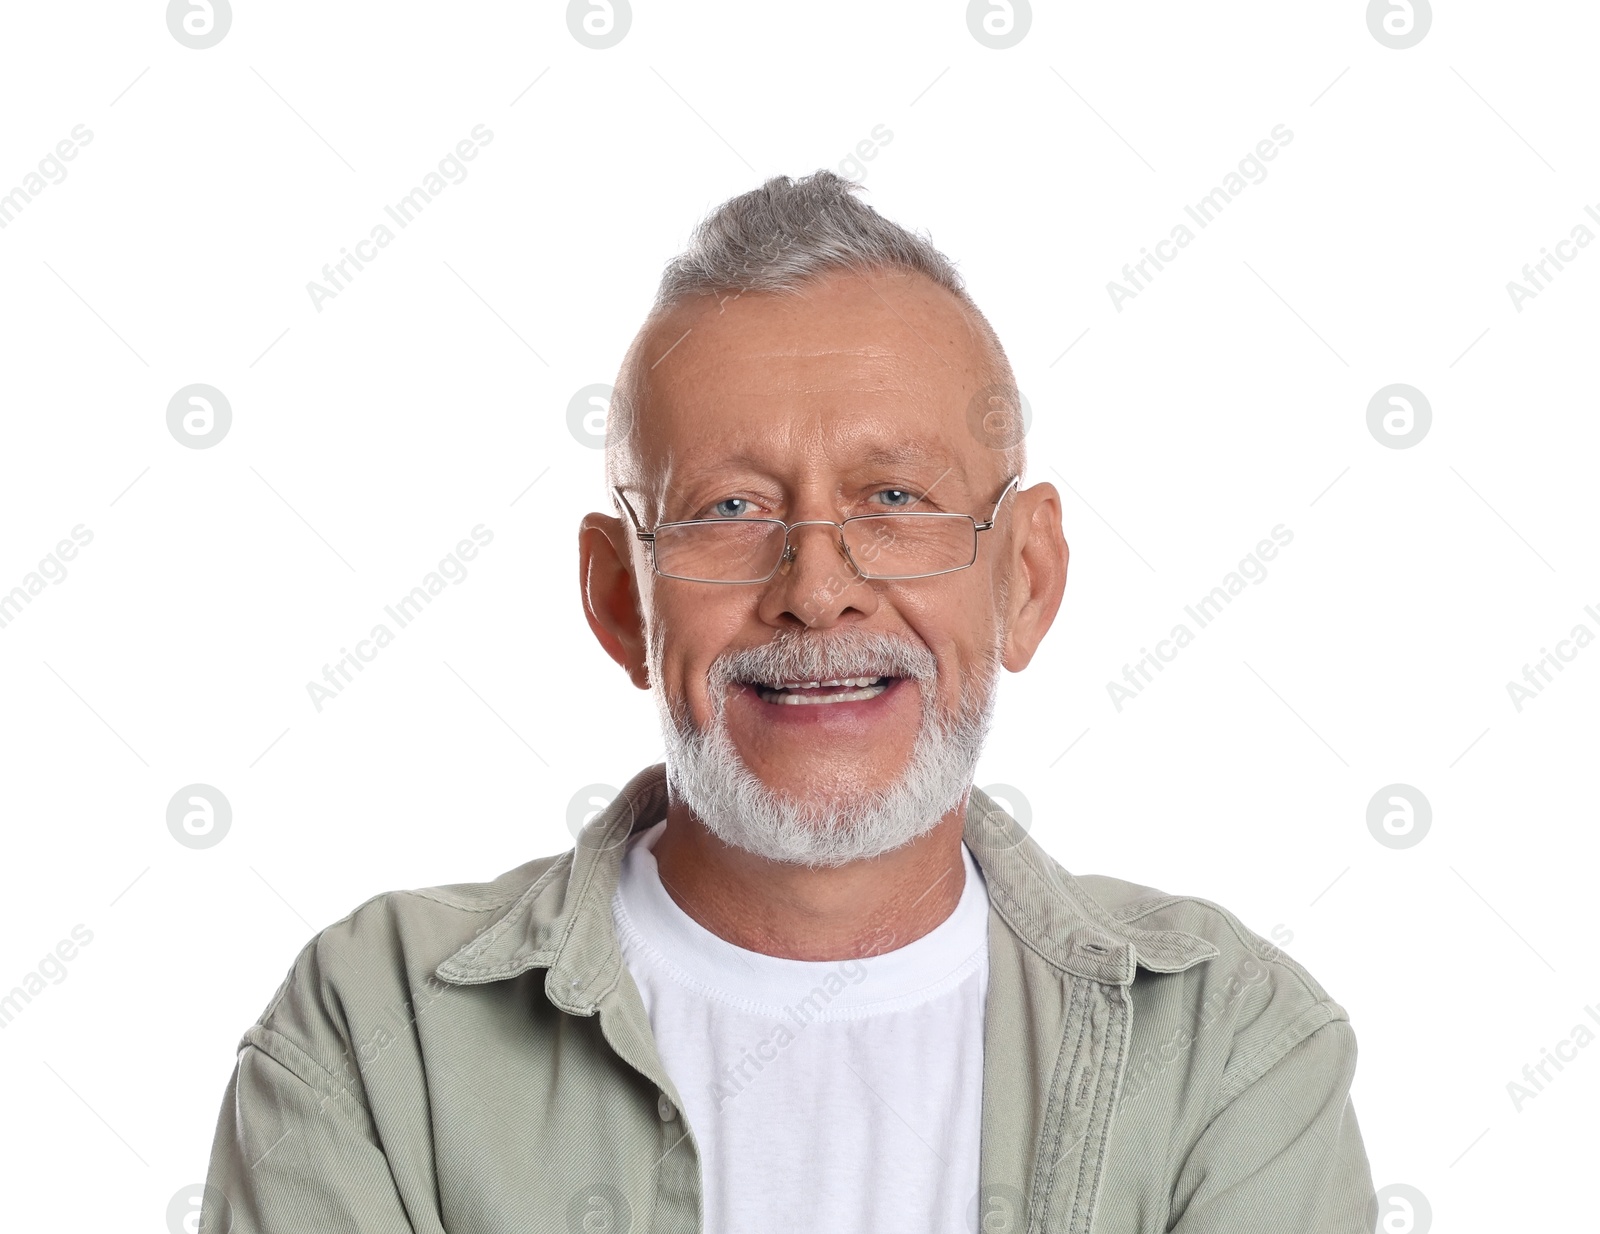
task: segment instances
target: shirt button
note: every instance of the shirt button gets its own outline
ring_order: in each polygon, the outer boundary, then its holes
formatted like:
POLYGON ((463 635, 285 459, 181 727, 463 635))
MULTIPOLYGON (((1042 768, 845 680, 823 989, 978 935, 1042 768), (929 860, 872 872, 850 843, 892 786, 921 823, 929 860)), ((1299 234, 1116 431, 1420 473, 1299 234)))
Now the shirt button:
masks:
POLYGON ((662 1093, 658 1098, 658 1113, 661 1120, 668 1123, 673 1120, 676 1112, 673 1103, 666 1094, 662 1093))

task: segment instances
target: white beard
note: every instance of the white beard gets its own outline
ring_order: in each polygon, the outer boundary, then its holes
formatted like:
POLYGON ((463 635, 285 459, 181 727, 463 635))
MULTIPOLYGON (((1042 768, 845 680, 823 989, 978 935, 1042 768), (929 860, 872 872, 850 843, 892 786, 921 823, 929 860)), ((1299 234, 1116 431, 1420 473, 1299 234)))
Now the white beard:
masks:
POLYGON ((924 645, 852 628, 824 636, 785 630, 764 646, 726 654, 714 661, 707 676, 713 714, 708 733, 697 732, 683 707, 676 717, 663 696, 659 639, 649 649, 652 691, 660 715, 669 785, 699 821, 723 842, 769 860, 813 867, 834 867, 888 853, 927 833, 967 797, 991 722, 1001 658, 999 635, 980 674, 964 681, 961 702, 953 720, 940 714, 936 693, 936 659, 924 645), (731 681, 812 681, 887 674, 912 679, 923 701, 919 730, 905 772, 886 790, 817 791, 805 800, 774 792, 747 767, 728 734, 725 712, 731 681))

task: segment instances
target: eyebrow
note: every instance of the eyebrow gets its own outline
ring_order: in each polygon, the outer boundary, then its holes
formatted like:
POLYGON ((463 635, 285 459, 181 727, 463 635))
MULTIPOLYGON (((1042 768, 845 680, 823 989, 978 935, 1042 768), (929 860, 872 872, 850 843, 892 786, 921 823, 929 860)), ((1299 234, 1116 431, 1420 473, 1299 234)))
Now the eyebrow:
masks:
POLYGON ((965 481, 966 473, 957 461, 943 451, 931 449, 917 442, 902 442, 891 445, 885 444, 871 447, 862 452, 857 465, 878 466, 912 463, 940 466, 961 481, 965 481))
MULTIPOLYGON (((914 441, 879 443, 864 448, 852 456, 847 466, 851 469, 913 464, 940 467, 944 475, 948 475, 960 482, 966 481, 966 472, 959 462, 943 450, 934 449, 914 441)), ((770 461, 741 451, 730 454, 709 466, 695 468, 678 484, 698 482, 714 471, 744 468, 764 473, 770 461)))

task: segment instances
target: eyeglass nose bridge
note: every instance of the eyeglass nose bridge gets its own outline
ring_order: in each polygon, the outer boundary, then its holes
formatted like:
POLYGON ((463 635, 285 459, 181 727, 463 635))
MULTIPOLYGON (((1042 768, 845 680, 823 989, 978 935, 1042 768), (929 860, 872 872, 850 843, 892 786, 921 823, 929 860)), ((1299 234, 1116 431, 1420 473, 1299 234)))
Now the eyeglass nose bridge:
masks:
POLYGON ((835 539, 836 546, 859 578, 865 578, 865 575, 850 553, 844 537, 842 523, 829 520, 803 520, 798 522, 785 524, 785 547, 777 565, 774 569, 774 575, 787 563, 793 564, 796 560, 796 550, 791 534, 796 528, 813 525, 822 525, 833 527, 837 533, 835 539))

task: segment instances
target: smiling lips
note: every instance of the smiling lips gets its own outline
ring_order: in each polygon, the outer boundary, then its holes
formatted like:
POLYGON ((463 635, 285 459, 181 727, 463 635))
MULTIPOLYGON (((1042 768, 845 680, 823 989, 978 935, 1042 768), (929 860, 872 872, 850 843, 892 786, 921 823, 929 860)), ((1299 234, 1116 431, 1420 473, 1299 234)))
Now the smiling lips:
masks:
POLYGON ((894 679, 886 676, 876 677, 862 677, 816 682, 792 683, 774 686, 754 682, 750 683, 763 702, 784 705, 816 705, 863 701, 877 697, 887 689, 894 679))

